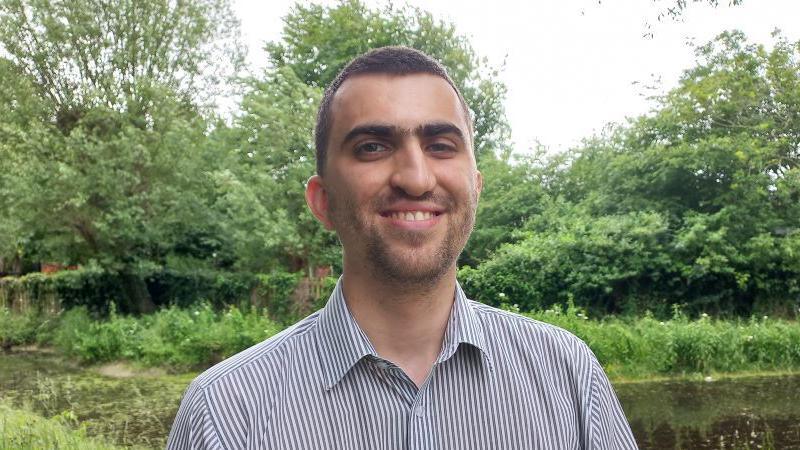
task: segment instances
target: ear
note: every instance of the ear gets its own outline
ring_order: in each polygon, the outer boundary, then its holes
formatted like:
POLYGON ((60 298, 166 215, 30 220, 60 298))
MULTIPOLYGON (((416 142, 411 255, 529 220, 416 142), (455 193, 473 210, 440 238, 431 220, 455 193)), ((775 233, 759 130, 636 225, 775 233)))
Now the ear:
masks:
POLYGON ((482 173, 478 170, 476 170, 476 182, 475 186, 476 192, 476 199, 479 199, 483 188, 483 182, 482 173))
POLYGON ((313 175, 307 182, 305 192, 305 196, 306 202, 313 215, 329 230, 334 230, 333 225, 329 218, 328 201, 328 194, 324 187, 322 178, 318 175, 313 175))

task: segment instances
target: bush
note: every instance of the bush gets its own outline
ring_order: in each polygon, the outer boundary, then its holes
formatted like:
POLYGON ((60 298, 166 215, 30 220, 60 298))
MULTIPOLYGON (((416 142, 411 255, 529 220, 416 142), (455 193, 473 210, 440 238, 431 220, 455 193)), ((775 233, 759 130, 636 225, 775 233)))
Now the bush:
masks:
MULTIPOLYGON (((659 321, 648 315, 642 318, 618 318, 610 316, 602 320, 589 319, 584 309, 570 305, 564 312, 559 306, 537 313, 523 313, 528 317, 565 328, 586 342, 611 377, 639 377, 658 375, 680 375, 769 370, 796 370, 800 368, 800 323, 764 317, 745 320, 717 320, 703 313, 697 320, 690 320, 677 309, 671 320, 659 321)), ((516 310, 506 305, 506 309, 516 310)))
POLYGON ((632 305, 625 303, 626 299, 644 300, 654 296, 654 280, 663 279, 669 271, 669 260, 664 255, 663 248, 667 230, 666 218, 656 213, 643 212, 598 218, 589 218, 580 214, 564 219, 565 223, 551 226, 546 230, 531 232, 520 242, 503 246, 490 258, 476 268, 464 267, 459 272, 459 278, 470 297, 495 306, 502 293, 506 301, 518 304, 524 310, 544 310, 556 304, 564 307, 571 298, 577 304, 598 313, 639 312, 629 309, 652 307, 669 311, 669 305, 659 305, 657 291, 654 303, 649 305, 639 301, 632 305))
MULTIPOLYGON (((335 277, 312 281, 315 287, 308 302, 294 305, 292 295, 304 274, 278 271, 267 274, 240 273, 204 270, 192 271, 177 271, 168 269, 144 275, 144 281, 153 304, 159 307, 174 305, 186 308, 205 300, 218 309, 230 304, 244 305, 249 303, 257 307, 266 307, 274 319, 286 324, 291 323, 303 317, 323 304, 336 281, 335 277)), ((125 307, 125 301, 129 296, 124 291, 125 284, 122 275, 107 272, 94 266, 75 270, 62 271, 51 274, 33 273, 19 277, 7 277, 0 279, 0 305, 24 311, 56 313, 63 308, 68 310, 83 306, 91 314, 100 317, 109 316, 111 303, 117 305, 119 312, 126 313, 138 312, 125 307)))
POLYGON ((110 450, 120 448, 106 442, 101 438, 93 438, 87 437, 86 428, 77 424, 75 416, 68 411, 53 418, 47 419, 26 410, 13 408, 4 402, 0 402, 0 449, 52 449, 75 450, 110 450))
POLYGON ((172 306, 142 317, 122 316, 112 310, 108 320, 96 321, 91 319, 86 309, 79 308, 63 314, 55 339, 56 346, 63 352, 86 362, 100 362, 124 359, 141 363, 147 366, 163 366, 179 371, 209 366, 265 339, 280 331, 281 327, 262 313, 255 311, 243 311, 235 306, 229 306, 225 311, 217 312, 207 302, 190 309, 183 309, 172 306))

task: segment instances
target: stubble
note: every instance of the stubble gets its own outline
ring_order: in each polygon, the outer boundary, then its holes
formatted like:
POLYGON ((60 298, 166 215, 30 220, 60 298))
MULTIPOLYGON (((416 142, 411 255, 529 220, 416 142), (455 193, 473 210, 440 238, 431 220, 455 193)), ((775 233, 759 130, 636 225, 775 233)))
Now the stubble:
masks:
POLYGON ((339 201, 336 195, 329 195, 329 208, 331 217, 340 233, 349 233, 348 239, 360 239, 365 249, 366 266, 373 277, 398 286, 409 286, 418 287, 435 284, 452 268, 465 245, 474 225, 477 196, 472 194, 464 204, 459 205, 449 196, 429 193, 424 196, 411 198, 401 191, 396 191, 385 198, 379 198, 362 210, 370 217, 360 217, 358 205, 346 198, 339 201), (427 202, 435 204, 443 208, 448 217, 447 228, 444 238, 433 251, 427 252, 419 250, 430 237, 422 233, 409 230, 394 230, 390 236, 384 236, 379 226, 374 220, 376 212, 384 210, 391 205, 402 200, 427 202), (405 244, 402 249, 393 248, 388 238, 401 242, 405 244))

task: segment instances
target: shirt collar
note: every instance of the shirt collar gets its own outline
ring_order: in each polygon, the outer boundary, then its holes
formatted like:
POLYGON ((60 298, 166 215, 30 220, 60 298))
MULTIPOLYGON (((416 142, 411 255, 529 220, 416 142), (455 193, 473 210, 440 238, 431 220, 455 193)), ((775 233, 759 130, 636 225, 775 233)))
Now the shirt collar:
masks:
MULTIPOLYGON (((342 278, 340 277, 325 307, 321 310, 318 322, 318 347, 324 368, 326 389, 332 389, 357 362, 366 356, 378 357, 377 353, 369 339, 354 319, 347 306, 342 288, 342 278)), ((461 343, 469 344, 480 350, 487 365, 491 369, 491 359, 481 324, 474 309, 457 282, 454 303, 445 333, 442 350, 436 363, 449 359, 457 350, 461 343)))

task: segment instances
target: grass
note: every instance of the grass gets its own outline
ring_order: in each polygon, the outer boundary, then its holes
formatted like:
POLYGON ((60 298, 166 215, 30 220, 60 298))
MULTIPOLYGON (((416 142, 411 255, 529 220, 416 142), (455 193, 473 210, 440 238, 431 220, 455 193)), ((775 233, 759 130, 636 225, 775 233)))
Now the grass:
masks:
MULTIPOLYGON (((696 319, 690 319, 676 311, 671 320, 660 321, 650 316, 636 318, 612 317, 597 319, 588 317, 585 311, 572 306, 564 310, 556 307, 545 311, 521 314, 568 329, 585 341, 594 352, 613 380, 633 380, 669 377, 717 377, 740 373, 796 372, 800 370, 800 326, 798 322, 766 317, 732 320, 719 320, 703 315, 696 319)), ((113 311, 106 320, 94 320, 84 308, 71 309, 55 317, 18 316, 0 309, 0 340, 17 345, 31 343, 54 346, 62 354, 90 363, 124 360, 148 367, 163 367, 173 372, 183 372, 205 368, 265 339, 280 331, 283 327, 258 311, 245 311, 232 306, 223 311, 216 311, 206 303, 186 310, 172 306, 142 317, 120 316, 113 311)), ((506 309, 518 312, 513 306, 506 309)))
POLYGON ((88 363, 97 363, 124 360, 150 367, 164 367, 174 372, 184 372, 207 367, 265 339, 281 330, 282 326, 271 320, 264 314, 256 312, 245 312, 232 305, 223 311, 216 311, 209 305, 204 303, 193 308, 185 309, 170 307, 149 315, 138 317, 117 315, 112 308, 109 318, 102 320, 94 319, 85 308, 73 308, 54 317, 36 317, 29 315, 16 315, 0 309, 0 342, 10 342, 14 345, 35 344, 54 347, 61 353, 88 363))
POLYGON ((693 320, 676 311, 670 320, 660 321, 650 316, 635 318, 608 317, 603 319, 590 319, 584 310, 571 306, 564 310, 555 308, 544 311, 523 314, 534 319, 553 324, 569 330, 587 343, 612 379, 636 380, 663 377, 722 377, 738 373, 764 374, 768 372, 791 373, 800 370, 800 323, 763 316, 733 320, 718 320, 705 315, 693 320))
POLYGON ((113 450, 122 448, 109 443, 100 437, 87 437, 85 427, 79 425, 75 415, 69 412, 65 412, 52 418, 45 418, 27 410, 14 408, 4 402, 0 402, 0 450, 12 449, 19 450, 59 449, 66 450, 113 450))

